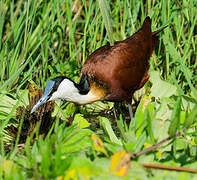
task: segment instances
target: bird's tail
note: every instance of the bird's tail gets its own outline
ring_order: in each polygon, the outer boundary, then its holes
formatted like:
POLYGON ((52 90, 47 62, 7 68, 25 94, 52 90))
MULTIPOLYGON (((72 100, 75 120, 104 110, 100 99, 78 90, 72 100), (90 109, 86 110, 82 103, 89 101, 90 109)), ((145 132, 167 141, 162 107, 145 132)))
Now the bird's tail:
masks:
POLYGON ((160 29, 156 31, 152 32, 152 47, 151 54, 152 54, 157 43, 159 38, 159 37, 156 35, 167 27, 169 26, 167 25, 165 26, 160 29))
POLYGON ((165 26, 160 29, 156 31, 152 32, 152 36, 154 36, 161 32, 163 30, 169 26, 167 25, 165 26))

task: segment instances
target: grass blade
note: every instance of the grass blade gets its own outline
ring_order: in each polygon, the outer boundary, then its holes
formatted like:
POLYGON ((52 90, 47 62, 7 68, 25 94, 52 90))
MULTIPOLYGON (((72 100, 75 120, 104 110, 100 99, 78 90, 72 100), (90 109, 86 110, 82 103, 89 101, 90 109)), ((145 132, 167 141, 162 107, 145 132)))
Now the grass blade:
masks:
POLYGON ((111 12, 110 9, 108 2, 109 1, 103 0, 97 0, 99 1, 99 5, 100 9, 103 19, 107 33, 107 34, 109 38, 110 45, 113 45, 114 43, 112 33, 113 33, 112 26, 112 21, 110 17, 111 12))
POLYGON ((172 113, 171 123, 169 127, 168 132, 169 136, 172 137, 176 134, 178 127, 179 129, 180 120, 181 104, 181 99, 179 96, 176 102, 175 107, 172 113))

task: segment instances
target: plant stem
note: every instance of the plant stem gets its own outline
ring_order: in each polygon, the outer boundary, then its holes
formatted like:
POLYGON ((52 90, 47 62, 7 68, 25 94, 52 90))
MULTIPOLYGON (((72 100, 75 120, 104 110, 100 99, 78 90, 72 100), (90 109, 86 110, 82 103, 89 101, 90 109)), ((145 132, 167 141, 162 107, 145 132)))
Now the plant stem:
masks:
MULTIPOLYGON (((145 154, 157 148, 163 144, 164 143, 172 139, 172 138, 173 137, 168 137, 166 138, 152 146, 144 150, 137 152, 139 153, 133 154, 132 155, 132 156, 137 157, 143 154, 145 154)), ((186 131, 183 130, 175 134, 175 136, 173 138, 174 138, 179 136, 186 131)))

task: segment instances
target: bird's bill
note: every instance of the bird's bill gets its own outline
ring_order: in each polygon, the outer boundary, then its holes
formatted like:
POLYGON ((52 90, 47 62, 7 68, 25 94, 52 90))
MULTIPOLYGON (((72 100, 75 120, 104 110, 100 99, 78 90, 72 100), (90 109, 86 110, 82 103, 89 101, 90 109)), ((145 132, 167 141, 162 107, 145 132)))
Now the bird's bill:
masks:
POLYGON ((31 111, 31 113, 35 112, 36 110, 37 109, 42 105, 47 102, 50 98, 50 95, 55 83, 55 82, 50 80, 47 84, 45 88, 43 96, 41 97, 37 104, 35 104, 31 111))
POLYGON ((40 106, 47 102, 49 98, 48 94, 46 94, 42 96, 37 103, 38 104, 35 104, 31 111, 31 113, 35 112, 40 106))

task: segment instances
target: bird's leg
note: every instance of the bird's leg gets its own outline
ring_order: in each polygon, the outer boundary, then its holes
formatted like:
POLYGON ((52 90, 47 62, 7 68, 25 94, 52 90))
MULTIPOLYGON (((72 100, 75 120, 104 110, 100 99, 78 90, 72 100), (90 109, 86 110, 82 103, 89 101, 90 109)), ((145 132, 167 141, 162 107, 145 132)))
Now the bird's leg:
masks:
POLYGON ((114 111, 114 116, 117 121, 117 116, 119 113, 119 106, 117 105, 120 105, 116 102, 115 101, 113 109, 114 111))
POLYGON ((114 111, 115 119, 119 118, 120 116, 121 113, 124 117, 124 109, 125 111, 124 106, 120 103, 122 102, 115 102, 114 105, 114 111))
POLYGON ((132 121, 133 117, 132 106, 132 99, 130 103, 128 103, 128 106, 130 118, 132 121))
MULTIPOLYGON (((115 118, 119 118, 120 116, 121 115, 123 119, 127 119, 126 116, 126 115, 128 112, 128 110, 126 106, 125 105, 125 101, 124 103, 122 102, 115 102, 114 105, 114 111, 115 115, 114 113, 115 118)), ((130 101, 126 103, 128 103, 128 104, 132 101, 130 101)))

